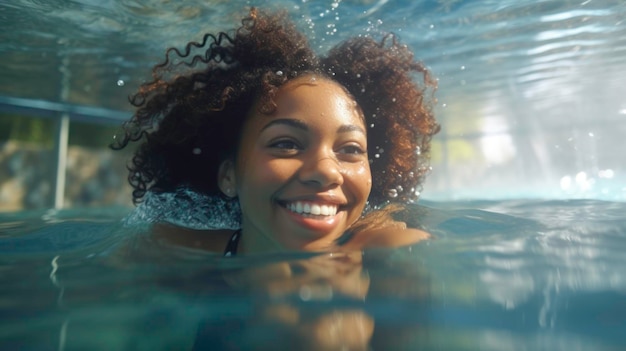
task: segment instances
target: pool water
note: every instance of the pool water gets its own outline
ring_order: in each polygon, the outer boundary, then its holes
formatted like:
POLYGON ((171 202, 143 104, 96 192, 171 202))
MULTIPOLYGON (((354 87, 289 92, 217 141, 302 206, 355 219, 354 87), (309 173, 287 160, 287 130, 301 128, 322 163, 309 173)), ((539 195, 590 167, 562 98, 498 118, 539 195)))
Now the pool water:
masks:
POLYGON ((626 203, 594 200, 507 200, 499 201, 442 202, 422 201, 403 216, 414 224, 420 223, 435 236, 432 240, 409 247, 365 251, 363 264, 353 264, 340 254, 301 254, 223 258, 192 250, 172 247, 150 239, 147 225, 124 227, 121 221, 129 209, 121 208, 21 212, 0 214, 0 350, 164 350, 193 349, 222 350, 235 349, 276 350, 286 349, 461 350, 620 350, 626 343, 626 203))

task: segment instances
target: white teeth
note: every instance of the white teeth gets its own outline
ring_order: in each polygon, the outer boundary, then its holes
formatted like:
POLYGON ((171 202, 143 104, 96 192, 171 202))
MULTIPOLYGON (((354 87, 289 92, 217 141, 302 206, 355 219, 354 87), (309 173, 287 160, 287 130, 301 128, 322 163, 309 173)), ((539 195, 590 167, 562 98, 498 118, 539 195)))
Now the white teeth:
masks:
POLYGON ((326 216, 330 215, 329 207, 327 205, 324 205, 320 206, 320 212, 321 214, 326 216))
POLYGON ((320 215, 321 213, 321 209, 320 205, 314 204, 312 205, 311 206, 311 214, 316 215, 320 215))
POLYGON ((305 214, 317 215, 328 216, 334 216, 337 212, 337 206, 324 204, 323 205, 312 203, 314 204, 298 201, 294 203, 289 203, 286 207, 291 211, 296 213, 305 214))

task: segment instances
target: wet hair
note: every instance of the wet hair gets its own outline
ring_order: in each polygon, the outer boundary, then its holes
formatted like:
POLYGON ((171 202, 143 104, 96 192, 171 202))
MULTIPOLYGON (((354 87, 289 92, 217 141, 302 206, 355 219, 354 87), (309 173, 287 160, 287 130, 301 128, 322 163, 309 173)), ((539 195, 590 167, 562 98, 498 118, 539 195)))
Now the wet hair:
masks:
POLYGON ((201 42, 189 42, 182 52, 175 48, 167 49, 165 61, 152 68, 153 80, 144 84, 130 100, 137 109, 132 118, 122 126, 123 133, 110 147, 121 150, 131 142, 140 142, 128 167, 134 202, 139 203, 147 191, 171 191, 183 185, 199 192, 220 196, 217 179, 220 162, 236 155, 242 127, 251 109, 258 100, 259 112, 269 114, 276 106, 273 100, 280 86, 297 77, 310 74, 321 75, 345 87, 362 109, 367 129, 368 147, 373 182, 369 201, 373 206, 388 202, 405 203, 415 201, 429 167, 430 138, 440 129, 433 116, 431 96, 436 87, 436 82, 422 63, 416 61, 412 52, 391 34, 378 41, 368 36, 354 37, 334 47, 324 56, 316 56, 305 37, 288 18, 285 13, 268 14, 252 9, 239 28, 230 33, 206 34, 201 42))

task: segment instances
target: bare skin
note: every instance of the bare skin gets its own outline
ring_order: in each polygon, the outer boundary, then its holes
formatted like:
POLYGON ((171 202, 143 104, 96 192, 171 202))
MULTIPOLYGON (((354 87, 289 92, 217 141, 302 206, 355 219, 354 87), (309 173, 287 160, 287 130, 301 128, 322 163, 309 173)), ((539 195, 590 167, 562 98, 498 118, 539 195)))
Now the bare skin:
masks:
MULTIPOLYGON (((357 233, 349 242, 342 246, 337 246, 336 251, 361 251, 369 248, 394 247, 399 247, 412 245, 432 237, 427 232, 413 228, 406 228, 406 223, 397 221, 390 222, 388 226, 379 229, 357 233)), ((234 232, 231 230, 197 230, 185 228, 168 224, 155 224, 152 229, 152 235, 155 240, 161 240, 169 244, 216 253, 223 253, 228 241, 234 232)))
MULTIPOLYGON (((362 112, 356 103, 343 87, 326 78, 307 75, 293 80, 281 87, 276 97, 276 110, 271 114, 262 114, 254 106, 243 127, 242 141, 236 159, 223 161, 218 177, 218 185, 226 196, 238 198, 242 211, 242 238, 239 243, 238 253, 252 253, 290 251, 358 251, 372 247, 395 247, 413 244, 429 237, 428 233, 412 228, 407 228, 405 223, 389 219, 384 225, 359 231, 344 246, 336 246, 337 239, 360 218, 371 189, 372 182, 367 153, 367 140, 362 112)), ((200 231, 159 224, 154 227, 154 236, 171 244, 222 253, 233 231, 200 231)))

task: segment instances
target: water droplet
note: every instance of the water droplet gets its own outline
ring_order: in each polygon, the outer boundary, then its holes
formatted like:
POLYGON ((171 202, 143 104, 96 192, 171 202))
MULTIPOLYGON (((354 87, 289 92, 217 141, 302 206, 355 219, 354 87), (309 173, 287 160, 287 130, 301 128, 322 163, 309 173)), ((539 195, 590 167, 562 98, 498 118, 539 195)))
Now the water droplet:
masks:
POLYGON ((125 85, 125 84, 124 80, 120 79, 118 80, 117 81, 117 86, 121 86, 120 87, 125 85))
POLYGON ((281 70, 277 70, 279 71, 276 71, 276 75, 279 76, 283 76, 283 72, 281 70))
POLYGON ((370 123, 370 128, 374 128, 375 126, 375 125, 373 122, 371 125, 370 123))
POLYGON ((379 155, 378 153, 373 156, 376 158, 380 158, 380 153, 379 155))
POLYGON ((388 189, 387 196, 391 198, 396 198, 398 195, 398 193, 396 189, 390 189, 389 191, 388 189))
POLYGON ((358 72, 356 75, 356 78, 360 78, 361 76, 360 72, 359 74, 358 72))

